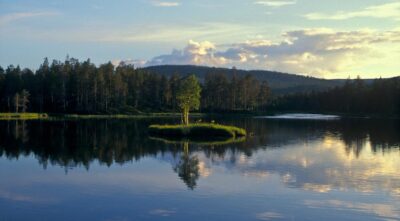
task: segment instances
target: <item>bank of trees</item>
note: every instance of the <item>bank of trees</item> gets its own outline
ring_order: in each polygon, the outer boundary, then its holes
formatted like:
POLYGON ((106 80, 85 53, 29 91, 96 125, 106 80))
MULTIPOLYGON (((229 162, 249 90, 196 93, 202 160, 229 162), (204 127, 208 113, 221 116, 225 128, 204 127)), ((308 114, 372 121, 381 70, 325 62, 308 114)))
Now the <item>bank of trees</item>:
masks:
MULTIPOLYGON (((113 66, 110 62, 99 66, 95 65, 88 60, 81 62, 72 58, 68 58, 63 62, 45 60, 36 71, 11 65, 4 69, 0 67, 0 112, 26 112, 101 114, 176 111, 180 110, 177 96, 182 82, 182 76, 189 73, 177 73, 168 77, 164 75, 152 73, 144 69, 136 69, 130 65, 113 66)), ((228 75, 221 71, 213 70, 200 80, 201 92, 201 97, 199 110, 203 112, 282 111, 338 112, 342 113, 367 114, 372 113, 394 115, 400 115, 400 78, 384 79, 378 79, 367 83, 361 79, 349 80, 341 86, 321 92, 299 93, 286 95, 273 98, 270 92, 270 88, 267 82, 258 80, 253 75, 238 76, 233 72, 228 75)))
POLYGON ((261 82, 251 75, 247 75, 243 77, 239 77, 234 74, 230 77, 229 77, 223 73, 211 73, 206 75, 204 87, 203 100, 202 104, 204 109, 212 111, 219 110, 264 110, 270 96, 270 89, 266 81, 261 82))
MULTIPOLYGON (((68 58, 63 62, 54 60, 50 63, 47 58, 34 73, 31 69, 22 69, 18 66, 9 65, 6 69, 0 68, 0 112, 7 112, 25 111, 34 112, 61 113, 130 113, 158 111, 178 111, 177 95, 182 79, 180 74, 188 73, 178 73, 170 77, 152 73, 142 69, 136 69, 132 66, 123 64, 116 67, 109 63, 96 66, 88 60, 81 62, 76 59, 68 58), (22 105, 20 97, 24 92, 25 96, 22 105)), ((269 95, 269 88, 267 82, 260 82, 250 75, 243 77, 229 77, 222 73, 209 73, 205 81, 201 83, 201 111, 261 110, 267 103, 269 95)))
POLYGON ((395 115, 400 116, 400 77, 387 79, 377 79, 367 84, 366 82, 359 78, 355 80, 347 80, 343 86, 338 87, 322 92, 300 93, 282 96, 271 100, 267 108, 272 111, 300 111, 323 112, 331 112, 355 114, 374 114, 395 115))

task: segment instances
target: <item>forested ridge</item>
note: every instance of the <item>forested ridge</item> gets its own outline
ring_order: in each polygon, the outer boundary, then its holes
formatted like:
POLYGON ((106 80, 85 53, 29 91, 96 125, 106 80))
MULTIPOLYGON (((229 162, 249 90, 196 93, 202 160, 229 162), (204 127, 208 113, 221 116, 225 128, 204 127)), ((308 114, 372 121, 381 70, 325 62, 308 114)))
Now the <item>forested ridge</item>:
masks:
MULTIPOLYGON (((157 67, 157 72, 150 68, 138 69, 131 65, 121 64, 115 68, 111 62, 96 66, 88 60, 81 62, 73 58, 68 58, 63 62, 55 60, 50 63, 47 58, 35 72, 29 69, 11 65, 4 69, 0 67, 0 112, 7 112, 75 113, 82 114, 135 114, 145 112, 178 112, 177 99, 176 95, 182 79, 187 73, 165 71, 170 74, 159 74, 163 67, 157 67)), ((323 89, 313 90, 311 85, 311 91, 280 94, 270 88, 277 88, 275 81, 260 80, 260 76, 234 69, 208 68, 201 76, 201 93, 200 112, 250 112, 283 111, 332 112, 342 113, 400 115, 400 77, 388 79, 378 79, 365 81, 361 79, 348 80, 344 83, 332 85, 323 89), (231 70, 228 74, 225 70, 231 70)), ((294 76, 302 81, 307 81, 305 77, 294 76)), ((283 76, 281 80, 288 79, 288 76, 283 76)))
MULTIPOLYGON (((32 112, 97 114, 153 112, 168 111, 177 111, 177 91, 180 85, 182 77, 178 73, 168 77, 142 69, 135 69, 134 66, 121 64, 115 68, 111 62, 96 66, 88 60, 81 62, 73 58, 68 58, 63 62, 55 60, 50 63, 47 58, 35 72, 27 68, 23 69, 10 65, 6 69, 0 68, 0 112, 17 112, 25 110, 32 112), (25 107, 20 101, 28 101, 25 107)), ((267 104, 269 93, 269 88, 267 82, 260 82, 250 75, 229 79, 225 75, 217 73, 209 73, 202 85, 201 106, 201 111, 218 110, 259 110, 267 104)))
POLYGON ((330 112, 356 114, 375 114, 395 116, 400 116, 400 76, 388 79, 374 79, 371 83, 367 83, 363 80, 359 78, 352 80, 347 80, 343 86, 337 87, 321 92, 298 93, 281 96, 271 99, 268 105, 268 109, 272 111, 294 111, 317 112, 330 112))
POLYGON ((341 86, 344 82, 341 80, 329 80, 306 76, 266 70, 244 70, 233 68, 226 68, 212 67, 189 65, 161 65, 142 68, 151 72, 163 75, 168 77, 178 73, 181 75, 195 74, 202 83, 209 73, 223 73, 229 77, 234 75, 237 77, 244 77, 249 74, 259 81, 267 81, 269 84, 272 92, 277 95, 281 94, 302 92, 321 91, 337 86, 341 86))

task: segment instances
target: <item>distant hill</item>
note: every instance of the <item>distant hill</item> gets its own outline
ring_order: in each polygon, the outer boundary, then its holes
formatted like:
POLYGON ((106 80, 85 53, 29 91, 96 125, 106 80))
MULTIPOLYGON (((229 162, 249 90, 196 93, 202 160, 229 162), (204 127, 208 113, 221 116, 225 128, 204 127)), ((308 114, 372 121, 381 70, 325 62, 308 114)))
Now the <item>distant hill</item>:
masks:
POLYGON ((168 76, 168 77, 176 73, 184 76, 190 74, 195 74, 202 82, 208 73, 224 73, 231 77, 235 71, 238 76, 243 76, 250 74, 260 80, 267 80, 274 94, 282 94, 298 92, 317 91, 325 90, 336 86, 343 85, 345 81, 341 79, 331 80, 322 79, 293 74, 284 73, 272 71, 258 70, 253 70, 249 71, 245 70, 222 68, 188 65, 162 65, 160 66, 154 66, 143 68, 144 69, 154 73, 162 74, 168 76))

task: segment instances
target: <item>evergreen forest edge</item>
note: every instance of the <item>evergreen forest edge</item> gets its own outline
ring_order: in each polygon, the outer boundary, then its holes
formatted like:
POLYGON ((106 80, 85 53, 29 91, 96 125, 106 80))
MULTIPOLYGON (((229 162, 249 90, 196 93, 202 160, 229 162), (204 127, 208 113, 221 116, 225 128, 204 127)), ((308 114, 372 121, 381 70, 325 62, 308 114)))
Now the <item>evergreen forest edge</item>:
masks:
MULTIPOLYGON (((63 62, 54 60, 50 63, 47 58, 35 72, 27 68, 22 69, 18 66, 9 65, 5 70, 0 67, 0 112, 31 112, 61 114, 135 114, 179 111, 176 102, 176 95, 182 76, 190 73, 178 73, 168 76, 156 73, 146 69, 136 68, 132 65, 122 64, 116 67, 110 62, 97 66, 89 60, 81 62, 73 58, 68 58, 63 62)), ((338 113, 360 115, 374 114, 388 116, 400 116, 400 77, 385 79, 376 79, 372 81, 365 81, 359 78, 352 80, 348 79, 343 84, 321 90, 281 94, 274 94, 267 81, 261 81, 251 74, 243 75, 228 74, 222 71, 209 71, 201 81, 201 99, 199 112, 206 113, 254 113, 299 111, 325 113, 338 113)))

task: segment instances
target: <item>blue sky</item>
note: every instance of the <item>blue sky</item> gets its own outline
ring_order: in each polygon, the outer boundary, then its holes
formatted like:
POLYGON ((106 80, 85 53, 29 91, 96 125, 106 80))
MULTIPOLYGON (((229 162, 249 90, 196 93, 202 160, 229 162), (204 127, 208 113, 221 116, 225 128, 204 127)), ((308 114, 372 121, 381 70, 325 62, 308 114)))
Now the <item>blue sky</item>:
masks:
POLYGON ((10 64, 18 64, 24 67, 37 68, 44 58, 63 60, 67 54, 78 59, 90 59, 97 64, 111 61, 116 64, 122 60, 140 66, 164 64, 191 64, 226 67, 234 66, 246 69, 267 69, 327 78, 342 78, 359 76, 366 77, 387 77, 400 75, 400 1, 396 0, 192 0, 120 0, 86 1, 0 0, 0 65, 4 67, 10 64))

